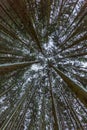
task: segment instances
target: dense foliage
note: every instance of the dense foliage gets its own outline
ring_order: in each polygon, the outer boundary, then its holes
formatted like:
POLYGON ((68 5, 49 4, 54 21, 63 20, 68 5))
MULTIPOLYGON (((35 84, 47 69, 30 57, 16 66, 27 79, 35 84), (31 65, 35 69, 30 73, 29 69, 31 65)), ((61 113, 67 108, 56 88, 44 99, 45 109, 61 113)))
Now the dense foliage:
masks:
POLYGON ((85 0, 0 0, 0 130, 87 130, 87 1, 85 0))

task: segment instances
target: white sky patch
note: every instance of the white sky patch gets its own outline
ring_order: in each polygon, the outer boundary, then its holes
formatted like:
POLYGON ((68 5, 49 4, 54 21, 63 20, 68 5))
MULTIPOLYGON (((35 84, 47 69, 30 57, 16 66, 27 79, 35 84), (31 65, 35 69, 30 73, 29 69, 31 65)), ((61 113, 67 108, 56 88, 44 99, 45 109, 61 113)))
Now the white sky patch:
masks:
POLYGON ((49 39, 49 42, 45 44, 44 43, 44 48, 49 51, 53 46, 54 46, 53 41, 50 37, 49 39))
POLYGON ((82 63, 83 67, 87 67, 87 62, 83 62, 85 63, 82 63))
POLYGON ((42 66, 34 64, 34 65, 31 66, 31 70, 37 71, 43 68, 42 66))
POLYGON ((0 99, 0 105, 2 102, 3 104, 6 97, 5 96, 0 99))

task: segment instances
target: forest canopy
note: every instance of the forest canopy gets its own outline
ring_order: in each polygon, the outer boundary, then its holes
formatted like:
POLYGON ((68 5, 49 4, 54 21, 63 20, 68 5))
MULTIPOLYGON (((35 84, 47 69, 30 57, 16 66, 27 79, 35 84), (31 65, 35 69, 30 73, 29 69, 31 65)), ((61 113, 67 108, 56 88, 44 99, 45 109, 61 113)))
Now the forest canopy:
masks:
POLYGON ((85 0, 0 0, 0 130, 87 130, 87 1, 85 0))

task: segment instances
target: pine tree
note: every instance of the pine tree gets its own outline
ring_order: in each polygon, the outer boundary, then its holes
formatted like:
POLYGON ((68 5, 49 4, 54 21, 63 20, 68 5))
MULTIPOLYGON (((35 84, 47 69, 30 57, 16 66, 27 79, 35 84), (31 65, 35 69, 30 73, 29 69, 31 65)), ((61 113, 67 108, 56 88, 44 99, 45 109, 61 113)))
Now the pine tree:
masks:
POLYGON ((83 0, 0 0, 0 130, 67 130, 86 130, 87 128, 87 1, 83 0))

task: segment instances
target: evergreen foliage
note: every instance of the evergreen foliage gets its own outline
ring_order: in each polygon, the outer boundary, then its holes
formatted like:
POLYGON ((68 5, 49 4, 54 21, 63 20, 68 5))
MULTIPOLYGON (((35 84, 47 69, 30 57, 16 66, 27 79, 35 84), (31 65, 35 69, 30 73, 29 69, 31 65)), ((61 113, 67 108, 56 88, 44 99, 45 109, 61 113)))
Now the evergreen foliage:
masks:
POLYGON ((87 130, 87 1, 85 0, 0 0, 0 130, 87 130))

